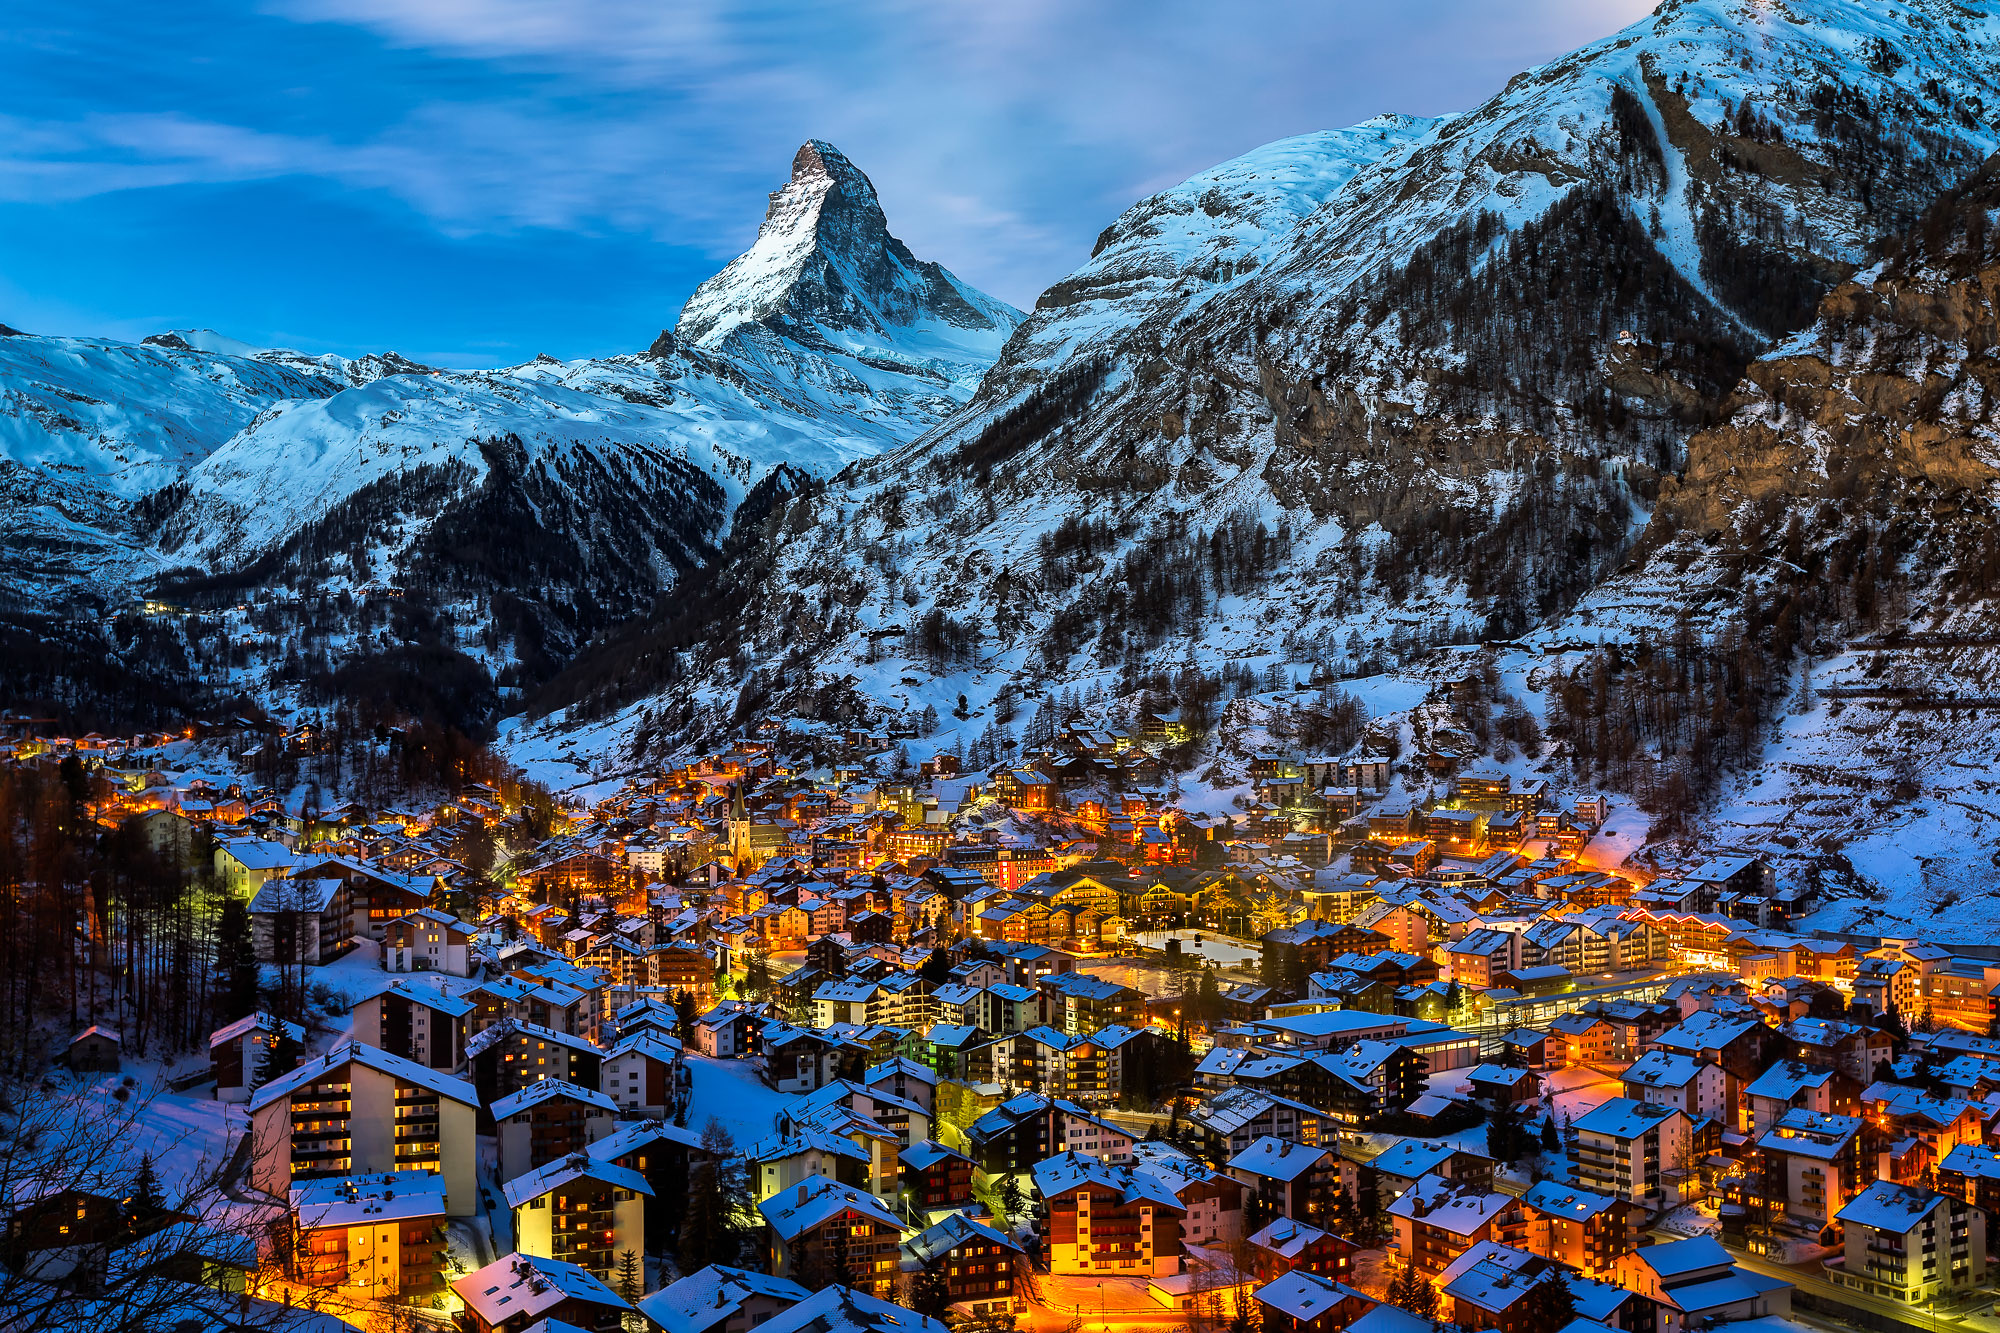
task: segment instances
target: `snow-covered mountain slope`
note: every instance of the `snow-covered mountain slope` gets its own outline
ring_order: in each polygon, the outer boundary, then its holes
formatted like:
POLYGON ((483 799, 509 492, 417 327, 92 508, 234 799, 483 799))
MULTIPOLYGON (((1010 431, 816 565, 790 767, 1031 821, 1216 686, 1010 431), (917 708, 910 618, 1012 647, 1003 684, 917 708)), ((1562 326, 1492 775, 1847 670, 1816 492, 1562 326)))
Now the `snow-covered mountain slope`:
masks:
POLYGON ((753 247, 695 290, 682 312, 674 334, 680 341, 739 361, 761 362, 788 341, 813 352, 842 354, 868 365, 970 391, 1021 319, 1020 312, 972 288, 937 264, 918 260, 891 233, 871 181, 829 143, 812 139, 798 150, 787 184, 774 194, 753 247))
POLYGON ((204 351, 182 343, 125 343, 107 339, 47 337, 21 334, 0 337, 0 457, 13 465, 96 487, 128 501, 170 482, 270 406, 286 401, 329 397, 341 386, 330 378, 231 354, 204 351))
MULTIPOLYGON (((1141 204, 1107 232, 1104 250, 1042 300, 965 409, 916 442, 844 472, 807 512, 791 517, 715 641, 747 646, 749 661, 791 660, 775 693, 818 708, 830 692, 895 716, 965 694, 975 710, 1007 684, 1032 694, 1091 675, 1113 686, 1194 666, 1317 662, 1337 672, 1406 657, 1423 644, 1518 633, 1570 605, 1622 559, 1683 447, 1754 356, 1811 320, 1816 300, 2000 145, 2000 3, 1672 0, 1632 28, 1515 79, 1488 103, 1445 121, 1350 130, 1356 168, 1285 225, 1314 182, 1258 184, 1297 160, 1281 146, 1213 173, 1236 186, 1193 190, 1203 216, 1141 204), (1198 238, 1246 230, 1254 272, 1178 263, 1208 244, 1174 232, 1188 224, 1198 238)), ((721 671, 628 719, 627 735, 665 714, 723 717, 744 686, 725 654, 721 671)), ((594 696, 639 701, 658 681, 594 696)))
POLYGON ((1273 245, 1366 166, 1402 148, 1437 124, 1426 118, 1385 114, 1350 128, 1296 136, 1263 146, 1127 208, 1098 238, 1089 262, 1045 291, 979 395, 992 401, 1024 388, 1077 359, 1092 360, 1123 354, 1142 355, 1167 338, 1171 325, 1210 300, 1259 276, 1273 245))
MULTIPOLYGON (((1885 261, 1828 294, 1813 325, 1750 366, 1722 421, 1690 439, 1686 472, 1668 486, 1629 567, 1594 591, 1546 642, 1619 641, 1629 653, 1689 632, 1742 645, 1715 656, 1762 665, 1770 722, 1757 762, 1738 769, 1693 817, 1704 842, 1758 849, 1790 876, 1812 877, 1844 897, 1818 915, 1817 924, 1963 940, 1988 939, 2000 924, 2000 893, 1964 871, 1969 864, 2000 863, 2000 633, 2000 190, 2000 157, 1963 190, 1947 198, 1885 261)), ((1685 747, 1663 746, 1655 767, 1687 764, 1685 747)))
POLYGON ((920 434, 966 402, 1021 315, 914 256, 889 231, 869 181, 828 144, 803 147, 752 251, 697 292, 681 327, 641 354, 564 363, 548 358, 490 372, 441 371, 389 353, 354 360, 255 347, 205 329, 174 330, 135 344, 0 337, 0 390, 14 421, 0 503, 11 520, 0 563, 17 607, 37 608, 81 596, 114 606, 143 588, 200 611, 260 621, 234 683, 264 690, 281 660, 289 681, 338 674, 344 657, 382 652, 404 631, 516 684, 541 679, 592 635, 646 610, 713 555, 737 504, 762 484, 781 495, 920 434), (335 596, 361 605, 384 592, 402 600, 397 624, 337 633, 301 668, 298 640, 327 632, 335 596))

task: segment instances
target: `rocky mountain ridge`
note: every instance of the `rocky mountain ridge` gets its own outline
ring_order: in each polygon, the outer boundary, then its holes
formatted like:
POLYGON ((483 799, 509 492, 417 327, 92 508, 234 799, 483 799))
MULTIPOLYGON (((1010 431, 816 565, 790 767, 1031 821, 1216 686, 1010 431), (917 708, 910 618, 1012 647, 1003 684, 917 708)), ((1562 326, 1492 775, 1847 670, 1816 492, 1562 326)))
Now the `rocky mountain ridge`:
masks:
POLYGON ((410 633, 452 658, 460 672, 518 687, 547 675, 592 635, 647 610, 712 557, 736 505, 776 472, 781 490, 913 437, 964 402, 1020 315, 913 255, 889 234, 868 179, 828 144, 801 149, 781 226, 768 219, 759 243, 767 251, 781 230, 799 262, 745 286, 739 265, 702 287, 681 324, 704 337, 666 338, 644 354, 563 363, 547 357, 493 371, 441 371, 389 353, 351 360, 252 347, 206 330, 178 330, 138 344, 17 336, 0 339, 0 441, 9 466, 0 488, 11 521, 0 551, 17 614, 118 612, 143 594, 223 622, 192 628, 182 665, 272 698, 293 695, 300 679, 337 675, 349 655, 401 649, 410 633), (386 595, 405 609, 344 629, 356 606, 386 595), (505 549, 473 517, 517 525, 505 549), (245 636, 230 619, 256 616, 261 632, 245 636), (735 300, 748 303, 742 319, 722 319, 735 300))
MULTIPOLYGON (((1339 171, 1299 166, 1292 206, 1275 213, 1197 178, 1115 222, 1091 264, 1049 290, 964 409, 913 443, 850 468, 792 513, 705 643, 625 643, 615 656, 539 702, 604 756, 733 724, 748 698, 809 713, 913 718, 927 707, 991 720, 997 696, 1094 686, 1128 695, 1146 681, 1234 667, 1343 675, 1405 661, 1429 645, 1518 635, 1573 604, 1623 561, 1684 449, 1752 359, 1812 319, 1817 300, 2000 146, 1987 108, 2000 104, 2000 7, 1916 0, 1867 7, 1832 0, 1673 0, 1633 27, 1515 79, 1484 106, 1444 120, 1358 126, 1339 171)), ((1266 178, 1314 155, 1277 145, 1204 176, 1266 178)))

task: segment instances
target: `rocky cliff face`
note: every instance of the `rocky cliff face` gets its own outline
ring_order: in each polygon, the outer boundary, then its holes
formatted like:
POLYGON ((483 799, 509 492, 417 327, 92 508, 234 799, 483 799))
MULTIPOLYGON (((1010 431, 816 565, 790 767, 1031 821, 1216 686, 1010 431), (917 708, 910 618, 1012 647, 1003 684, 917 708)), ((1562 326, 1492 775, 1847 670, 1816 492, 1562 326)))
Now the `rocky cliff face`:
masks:
POLYGON ((1816 883, 1839 896, 1814 922, 1830 928, 1974 941, 2000 928, 2000 897, 1963 872, 1970 862, 2000 861, 2000 797, 1989 777, 2000 733, 2000 399, 2000 158, 1870 266, 1825 296, 1814 324, 1751 365, 1716 424, 1689 439, 1685 472, 1668 482, 1630 565, 1591 594, 1550 639, 1610 639, 1631 646, 1718 633, 1729 646, 1714 655, 1749 663, 1769 682, 1759 761, 1726 780, 1694 820, 1706 845, 1735 845, 1769 855, 1788 879, 1816 883))
MULTIPOLYGON (((747 687, 821 706, 830 693, 905 716, 967 697, 972 714, 1006 687, 1032 695, 1080 679, 1116 691, 1191 667, 1351 671, 1400 660, 1427 644, 1516 635, 1573 604, 1622 561, 1684 449, 1752 359, 1811 320, 1818 300, 2000 145, 1988 108, 2000 105, 2000 7, 1924 0, 1861 7, 1829 0, 1677 0, 1627 31, 1516 78, 1485 106, 1435 123, 1389 120, 1268 148, 1137 206, 1108 229, 1091 263, 1047 292, 965 409, 915 442, 842 474, 813 507, 788 519, 788 537, 724 638, 793 665, 747 687)), ((729 663, 672 704, 675 716, 727 713, 747 682, 729 663)))

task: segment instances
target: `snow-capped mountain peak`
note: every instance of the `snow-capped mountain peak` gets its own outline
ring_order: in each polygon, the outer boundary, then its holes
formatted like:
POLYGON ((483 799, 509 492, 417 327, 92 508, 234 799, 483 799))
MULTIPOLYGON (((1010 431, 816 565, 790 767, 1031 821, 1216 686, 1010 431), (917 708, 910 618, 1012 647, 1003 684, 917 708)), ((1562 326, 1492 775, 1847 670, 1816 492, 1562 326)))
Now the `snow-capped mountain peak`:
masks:
POLYGON ((814 348, 880 355, 900 364, 910 359, 989 362, 1022 315, 967 285, 939 265, 919 260, 891 233, 873 184, 837 147, 813 139, 798 149, 788 182, 773 194, 756 242, 724 270, 699 286, 685 305, 675 331, 679 342, 712 351, 740 332, 760 328, 814 348))

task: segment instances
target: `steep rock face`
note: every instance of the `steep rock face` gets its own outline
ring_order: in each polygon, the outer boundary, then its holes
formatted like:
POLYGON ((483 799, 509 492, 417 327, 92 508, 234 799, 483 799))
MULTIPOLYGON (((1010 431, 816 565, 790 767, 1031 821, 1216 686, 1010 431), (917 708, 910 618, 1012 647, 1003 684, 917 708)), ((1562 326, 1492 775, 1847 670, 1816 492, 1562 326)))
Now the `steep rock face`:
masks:
POLYGON ((681 344, 752 361, 767 360, 778 345, 788 341, 813 352, 845 355, 892 372, 931 378, 942 391, 957 385, 969 392, 1020 319, 1020 313, 970 287, 937 264, 919 260, 892 234, 871 181, 832 145, 813 139, 798 150, 788 182, 774 194, 755 244, 722 271, 699 286, 683 309, 674 333, 681 344))
POLYGON ((1691 437, 1685 473, 1668 484, 1630 566, 1591 594, 1550 640, 1613 639, 1644 661, 1645 645, 1688 635, 1717 644, 1714 658, 1754 664, 1767 686, 1760 757, 1694 815, 1706 845, 1736 845, 1771 857, 1784 876, 1836 895, 1815 922, 1830 928, 1976 942, 2000 927, 2000 897, 1963 866, 2000 858, 2000 794, 1989 779, 2000 733, 2000 363, 2000 158, 1872 267, 1828 294, 1813 325, 1750 366, 1719 423, 1691 437))
MULTIPOLYGON (((973 711, 1007 684, 1031 693, 1090 676, 1117 690, 1192 664, 1212 673, 1228 660, 1350 671, 1405 658, 1425 644, 1518 634, 1570 605, 1620 562, 1682 450, 1753 357, 1810 320, 1817 299, 2000 144, 1989 108, 2000 105, 2000 5, 1917 0, 1862 6, 1830 0, 1675 0, 1626 31, 1517 78, 1484 106, 1433 124, 1391 123, 1290 220, 1256 202, 1285 190, 1208 191, 1200 177, 1162 199, 1212 201, 1214 223, 1147 201, 1113 226, 1092 264, 1050 290, 963 411, 910 445, 845 472, 788 531, 770 573, 720 638, 754 646, 751 661, 790 658, 780 688, 811 708, 834 686, 895 716, 967 695, 973 711), (1255 240, 1225 264, 1147 263, 1146 246, 1162 219, 1192 218, 1201 237, 1243 227, 1255 240)), ((724 668, 688 695, 716 716, 746 689, 741 670, 724 668)), ((1218 169, 1217 176, 1268 179, 1289 159, 1274 145, 1273 161, 1218 169)), ((1159 247, 1178 258, 1208 245, 1200 238, 1159 247)))

